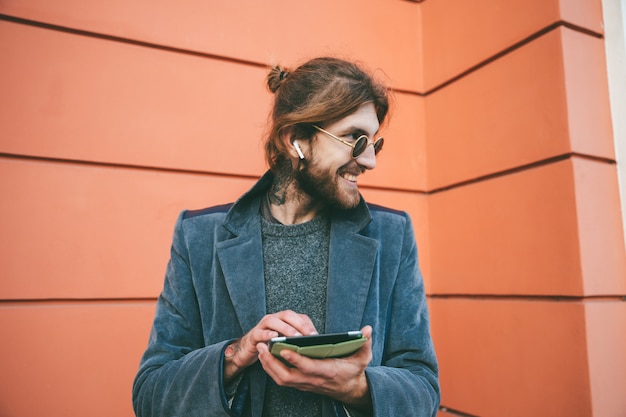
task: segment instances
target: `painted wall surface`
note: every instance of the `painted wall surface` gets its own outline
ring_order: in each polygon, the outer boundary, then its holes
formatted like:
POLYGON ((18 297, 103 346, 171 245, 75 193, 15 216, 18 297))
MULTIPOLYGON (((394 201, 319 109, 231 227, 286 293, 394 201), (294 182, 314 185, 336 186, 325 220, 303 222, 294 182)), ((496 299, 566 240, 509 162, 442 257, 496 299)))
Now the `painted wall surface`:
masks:
POLYGON ((271 98, 263 83, 268 64, 295 65, 311 57, 328 54, 356 60, 385 78, 394 90, 394 109, 377 169, 364 177, 361 192, 372 202, 408 211, 413 218, 432 316, 432 331, 440 361, 443 416, 624 416, 626 405, 626 264, 616 166, 610 114, 601 0, 423 0, 369 0, 321 1, 296 4, 283 0, 230 2, 121 0, 97 1, 0 0, 0 262, 3 270, 0 280, 0 416, 132 416, 131 384, 147 339, 168 256, 173 225, 178 212, 233 201, 265 171, 261 142, 271 98))

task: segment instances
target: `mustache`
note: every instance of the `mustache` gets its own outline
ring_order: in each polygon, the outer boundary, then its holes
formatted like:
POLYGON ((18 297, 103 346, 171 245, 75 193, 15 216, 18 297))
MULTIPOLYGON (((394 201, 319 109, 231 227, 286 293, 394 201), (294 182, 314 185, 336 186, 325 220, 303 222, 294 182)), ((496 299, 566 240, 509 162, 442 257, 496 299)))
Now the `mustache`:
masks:
POLYGON ((357 176, 362 174, 367 170, 353 160, 342 166, 336 171, 340 175, 346 174, 353 175, 357 175, 357 176))

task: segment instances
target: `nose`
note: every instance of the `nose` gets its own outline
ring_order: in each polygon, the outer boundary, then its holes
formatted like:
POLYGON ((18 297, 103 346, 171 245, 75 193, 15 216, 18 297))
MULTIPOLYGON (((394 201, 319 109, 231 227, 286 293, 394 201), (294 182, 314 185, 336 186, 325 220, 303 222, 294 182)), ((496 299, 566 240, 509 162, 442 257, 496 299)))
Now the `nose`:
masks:
POLYGON ((355 160, 358 164, 369 170, 375 169, 376 165, 376 157, 374 147, 372 143, 369 143, 365 150, 362 154, 358 156, 355 160))

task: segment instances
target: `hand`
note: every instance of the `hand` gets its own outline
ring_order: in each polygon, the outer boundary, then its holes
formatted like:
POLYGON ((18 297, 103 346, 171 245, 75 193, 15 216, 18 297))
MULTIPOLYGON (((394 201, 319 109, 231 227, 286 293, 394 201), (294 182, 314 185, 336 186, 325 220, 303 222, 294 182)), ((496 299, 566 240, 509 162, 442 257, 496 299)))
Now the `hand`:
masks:
POLYGON ((315 327, 309 317, 303 314, 299 314, 290 310, 287 310, 267 315, 262 318, 258 324, 242 337, 227 347, 225 352, 224 379, 227 383, 242 370, 256 362, 258 359, 258 345, 266 346, 267 342, 272 338, 280 335, 287 336, 292 336, 318 334, 315 327))
POLYGON ((365 369, 372 359, 372 330, 371 326, 365 326, 362 330, 363 334, 368 340, 359 350, 352 355, 344 358, 312 359, 286 349, 281 351, 281 357, 294 367, 288 367, 272 354, 265 343, 261 343, 257 346, 259 360, 265 370, 279 386, 285 386, 328 396, 359 409, 371 409, 371 401, 369 388, 365 374, 365 369))

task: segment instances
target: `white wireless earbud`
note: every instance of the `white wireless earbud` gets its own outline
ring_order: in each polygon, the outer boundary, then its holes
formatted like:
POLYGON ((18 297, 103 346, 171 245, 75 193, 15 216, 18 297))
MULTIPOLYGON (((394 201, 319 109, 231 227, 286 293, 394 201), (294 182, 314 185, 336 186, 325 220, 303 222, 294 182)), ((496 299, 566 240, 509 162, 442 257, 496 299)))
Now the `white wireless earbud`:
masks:
POLYGON ((295 149, 298 155, 301 160, 304 160, 305 158, 301 150, 297 141, 295 140, 294 139, 293 144, 295 149))

